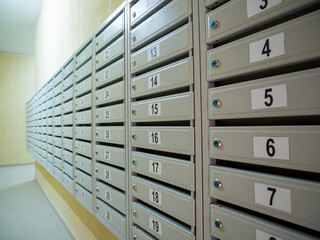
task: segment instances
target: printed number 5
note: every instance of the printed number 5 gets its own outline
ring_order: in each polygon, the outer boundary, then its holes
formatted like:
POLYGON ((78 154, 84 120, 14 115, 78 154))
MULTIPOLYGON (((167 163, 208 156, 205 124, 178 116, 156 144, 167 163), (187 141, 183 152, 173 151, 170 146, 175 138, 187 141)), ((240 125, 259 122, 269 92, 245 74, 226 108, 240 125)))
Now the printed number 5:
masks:
POLYGON ((265 99, 269 99, 269 101, 265 101, 264 104, 268 107, 270 107, 273 103, 273 96, 271 95, 272 89, 273 88, 267 88, 269 89, 265 89, 265 99))
POLYGON ((261 1, 265 4, 261 5, 260 6, 261 11, 262 10, 266 8, 268 4, 268 0, 263 0, 261 1))

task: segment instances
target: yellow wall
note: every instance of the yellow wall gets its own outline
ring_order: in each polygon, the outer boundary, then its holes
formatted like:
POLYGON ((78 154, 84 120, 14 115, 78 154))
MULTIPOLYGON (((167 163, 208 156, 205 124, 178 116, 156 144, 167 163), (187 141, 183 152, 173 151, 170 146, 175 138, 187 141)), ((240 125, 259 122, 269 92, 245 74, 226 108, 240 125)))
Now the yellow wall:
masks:
MULTIPOLYGON (((93 33, 103 22, 123 1, 118 0, 44 0, 42 9, 36 27, 35 41, 36 69, 36 79, 35 77, 36 90, 40 89, 43 85, 69 58, 93 33)), ((105 239, 112 240, 117 238, 109 231, 66 191, 62 185, 58 182, 40 165, 36 163, 36 178, 42 187, 46 195, 77 239, 105 239)))
POLYGON ((34 80, 35 70, 35 62, 34 57, 21 56, 6 54, 0 54, 0 165, 31 163, 34 162, 30 154, 27 153, 26 148, 26 143, 25 104, 32 97, 35 92, 35 84, 34 80))

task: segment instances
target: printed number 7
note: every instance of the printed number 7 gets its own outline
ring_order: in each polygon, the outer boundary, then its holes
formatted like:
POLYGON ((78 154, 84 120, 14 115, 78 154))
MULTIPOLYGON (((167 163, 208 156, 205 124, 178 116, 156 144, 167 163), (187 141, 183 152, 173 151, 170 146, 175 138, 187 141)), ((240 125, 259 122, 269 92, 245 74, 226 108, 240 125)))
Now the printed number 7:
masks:
POLYGON ((270 198, 269 205, 272 206, 273 205, 273 201, 275 193, 276 193, 276 189, 271 187, 268 187, 267 190, 272 192, 270 198))

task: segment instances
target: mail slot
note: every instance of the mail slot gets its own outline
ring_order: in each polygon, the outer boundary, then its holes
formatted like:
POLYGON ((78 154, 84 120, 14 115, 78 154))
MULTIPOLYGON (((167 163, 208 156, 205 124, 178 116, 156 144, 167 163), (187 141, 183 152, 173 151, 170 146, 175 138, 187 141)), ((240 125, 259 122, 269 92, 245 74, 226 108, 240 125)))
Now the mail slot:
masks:
POLYGON ((273 69, 314 60, 318 59, 320 55, 320 47, 318 43, 320 39, 318 24, 320 20, 320 11, 316 11, 303 16, 268 29, 238 40, 213 49, 207 52, 207 81, 215 81, 229 78, 273 69), (272 47, 277 45, 277 50, 272 47), (237 57, 233 54, 236 53, 237 57))
MULTIPOLYGON (((150 67, 164 62, 176 56, 180 55, 187 52, 192 49, 192 24, 190 23, 179 28, 171 33, 148 45, 140 50, 136 52, 131 55, 131 73, 135 73, 141 71, 141 70, 150 68, 150 67)), ((188 2, 184 0, 185 4, 188 2)))
POLYGON ((92 192, 92 177, 86 174, 79 170, 76 170, 75 173, 75 181, 80 185, 89 191, 92 192))
POLYGON ((92 56, 92 42, 90 42, 88 46, 86 46, 84 50, 76 57, 75 66, 77 68, 84 62, 92 56))
POLYGON ((61 160, 62 156, 62 152, 61 148, 57 147, 54 147, 53 152, 54 152, 54 156, 56 156, 60 158, 61 160))
POLYGON ((171 239, 188 240, 192 240, 196 237, 191 233, 189 229, 172 219, 159 213, 140 203, 132 202, 132 221, 136 224, 140 226, 145 230, 159 239, 171 239))
POLYGON ((78 124, 90 124, 91 122, 91 110, 85 110, 87 111, 77 112, 75 118, 75 123, 78 124))
POLYGON ((63 102, 65 102, 73 98, 74 93, 73 90, 74 92, 74 87, 72 87, 67 90, 63 92, 63 102))
POLYGON ((68 114, 64 115, 63 116, 63 125, 72 125, 73 123, 73 113, 68 114))
POLYGON ((114 188, 101 182, 97 181, 96 184, 96 191, 97 197, 98 197, 119 211, 124 214, 126 214, 126 199, 125 194, 118 190, 117 190, 114 188))
POLYGON ((183 93, 156 98, 146 100, 142 101, 138 101, 131 103, 131 122, 141 122, 164 121, 190 120, 194 119, 194 96, 192 92, 186 92, 188 93, 183 93))
POLYGON ((123 13, 118 17, 101 33, 96 37, 96 51, 98 51, 113 39, 118 35, 120 35, 124 30, 124 15, 123 13))
POLYGON ((283 239, 306 240, 316 240, 316 238, 298 231, 283 226, 273 222, 268 221, 246 213, 238 211, 222 205, 210 204, 210 221, 211 235, 217 238, 222 239, 259 239, 263 239, 259 236, 267 236, 264 239, 283 239), (216 227, 215 222, 219 223, 220 221, 222 224, 222 228, 216 227), (237 230, 242 228, 242 231, 237 230))
POLYGON ((118 57, 124 53, 124 38, 125 37, 121 36, 106 48, 97 55, 96 56, 96 69, 97 69, 106 64, 110 62, 118 57))
MULTIPOLYGON (((48 153, 47 158, 48 161, 52 163, 54 162, 54 156, 52 154, 48 153)), ((52 145, 50 145, 51 147, 52 150, 52 145)))
POLYGON ((127 227, 126 223, 126 219, 123 215, 119 213, 115 210, 102 201, 98 199, 97 198, 96 215, 98 217, 99 219, 99 217, 103 219, 103 222, 105 222, 109 225, 111 225, 113 229, 115 229, 124 239, 126 236, 126 227, 127 227))
POLYGON ((176 158, 165 157, 158 155, 144 153, 136 151, 131 151, 131 157, 130 161, 132 164, 132 171, 142 175, 168 183, 190 191, 195 191, 195 186, 194 165, 192 162, 178 159, 176 158))
POLYGON ((63 70, 63 74, 64 78, 68 76, 69 74, 73 72, 74 62, 73 58, 64 68, 63 70))
POLYGON ((91 76, 87 78, 77 84, 76 83, 75 90, 75 95, 76 97, 84 93, 89 92, 91 91, 92 87, 92 76, 91 76))
POLYGON ((54 162, 54 166, 60 169, 61 171, 62 167, 62 160, 60 158, 54 157, 53 162, 54 162))
POLYGON ((96 160, 97 160, 110 164, 124 168, 125 166, 125 149, 123 148, 113 147, 102 145, 95 144, 95 156, 96 160))
POLYGON ((132 195, 138 199, 166 213, 174 217, 191 226, 195 226, 195 200, 186 194, 170 188, 139 177, 132 176, 132 195))
POLYGON ((75 130, 74 134, 76 139, 79 139, 90 140, 91 142, 92 138, 92 128, 90 127, 76 127, 75 130))
POLYGON ((318 91, 320 84, 318 80, 320 76, 320 68, 313 69, 287 74, 241 83, 208 89, 208 111, 209 119, 215 119, 261 117, 274 117, 316 115, 320 115, 320 98, 318 91))
POLYGON ((120 189, 124 191, 125 189, 125 172, 116 168, 106 165, 100 163, 96 163, 96 177, 105 182, 120 189))
POLYGON ((260 26, 285 17, 290 14, 300 11, 315 4, 318 1, 312 0, 305 1, 293 0, 278 1, 273 4, 268 4, 263 8, 259 7, 260 3, 241 1, 231 1, 216 9, 206 15, 206 43, 215 43, 235 36, 246 31, 251 30, 260 26), (232 20, 229 18, 226 16, 232 16, 232 20))
POLYGON ((92 148, 91 143, 86 142, 77 140, 75 142, 75 152, 79 153, 80 154, 90 157, 92 156, 92 148))
POLYGON ((320 127, 316 126, 269 126, 267 127, 213 127, 209 128, 209 137, 210 157, 213 158, 255 164, 284 168, 314 172, 320 173, 320 165, 319 161, 320 151, 318 144, 320 141, 320 127))
POLYGON ((60 92, 60 94, 54 97, 53 100, 53 104, 54 106, 61 105, 62 101, 62 95, 60 92))
POLYGON ((65 161, 71 164, 72 166, 73 164, 73 154, 72 152, 65 149, 63 149, 62 152, 62 157, 63 161, 65 161))
POLYGON ((96 109, 96 123, 103 123, 120 122, 124 122, 124 113, 125 109, 124 108, 124 104, 122 103, 123 104, 119 104, 105 107, 96 109))
MULTIPOLYGON (((52 126, 53 124, 53 118, 51 117, 47 117, 47 126, 52 126)), ((52 133, 51 132, 51 134, 52 134, 52 133)))
POLYGON ((64 137, 62 141, 63 147, 65 149, 69 149, 67 150, 73 151, 73 140, 71 139, 65 138, 64 137))
POLYGON ((96 86, 99 87, 105 84, 110 83, 114 81, 123 77, 124 73, 124 60, 122 57, 121 59, 97 72, 95 79, 96 83, 96 86))
POLYGON ((75 110, 79 110, 91 107, 92 105, 92 94, 90 93, 88 94, 87 94, 79 98, 75 99, 75 110))
POLYGON ((61 137, 54 137, 53 141, 54 145, 60 147, 61 149, 61 147, 62 143, 61 145, 62 140, 61 137))
POLYGON ((62 182, 62 171, 56 167, 54 167, 53 170, 53 176, 60 182, 62 182))
POLYGON ((67 113, 72 112, 73 110, 73 103, 74 103, 72 99, 71 101, 64 103, 63 102, 62 109, 62 110, 64 114, 67 113))
POLYGON ((73 136, 73 127, 65 127, 64 125, 62 132, 63 137, 68 137, 72 138, 73 136))
POLYGON ((74 191, 73 188, 73 181, 68 175, 64 174, 63 173, 62 178, 63 184, 68 191, 73 195, 74 191))
POLYGON ((135 238, 141 240, 139 239, 144 240, 155 240, 157 239, 153 237, 144 231, 140 229, 140 228, 136 226, 132 226, 131 229, 132 227, 132 236, 133 240, 135 238))
POLYGON ((160 92, 165 92, 170 90, 179 88, 187 86, 193 84, 193 57, 187 58, 160 68, 142 75, 140 75, 131 79, 131 97, 136 98, 142 96, 160 92))
POLYGON ((217 7, 221 5, 222 4, 223 4, 229 0, 205 0, 205 3, 206 7, 217 7))
POLYGON ((75 77, 75 81, 76 83, 80 81, 82 79, 86 77, 90 74, 92 73, 92 59, 91 59, 88 61, 82 66, 78 69, 76 70, 75 77))
POLYGON ((93 201, 92 194, 84 188, 82 187, 78 184, 76 184, 75 191, 75 198, 91 213, 93 212, 92 207, 93 201))
POLYGON ((139 147, 149 149, 159 150, 168 152, 179 153, 189 155, 194 155, 194 129, 191 127, 131 127, 131 142, 133 147, 139 147))
POLYGON ((61 82, 56 86, 54 87, 53 92, 54 96, 55 96, 61 93, 62 91, 62 82, 61 82))
POLYGON ((124 82, 122 81, 106 87, 97 91, 96 90, 95 103, 97 105, 107 103, 109 103, 120 100, 124 99, 124 82))
POLYGON ((131 49, 135 49, 145 43, 151 41, 161 34, 179 23, 190 16, 192 12, 192 5, 190 0, 174 0, 158 11, 138 26, 131 31, 131 49))
POLYGON ((73 179, 73 166, 66 162, 63 162, 62 165, 63 172, 65 173, 73 179))
POLYGON ((124 145, 125 143, 125 127, 123 126, 107 126, 99 127, 100 126, 96 127, 96 141, 112 143, 124 145))
POLYGON ((320 200, 320 185, 318 182, 268 174, 217 166, 209 166, 209 173, 210 196, 220 200, 222 200, 275 217, 319 231, 320 227, 320 209, 317 207, 320 200))

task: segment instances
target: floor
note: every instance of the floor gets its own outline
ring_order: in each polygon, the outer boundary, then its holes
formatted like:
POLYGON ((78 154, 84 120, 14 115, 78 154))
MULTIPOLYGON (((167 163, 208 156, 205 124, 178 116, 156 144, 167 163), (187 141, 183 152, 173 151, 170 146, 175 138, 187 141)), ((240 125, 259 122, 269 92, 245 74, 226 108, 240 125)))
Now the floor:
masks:
POLYGON ((34 180, 35 168, 34 164, 27 164, 25 165, 0 167, 0 240, 44 240, 69 240, 73 239, 56 213, 45 196, 40 186, 36 180, 34 180))

